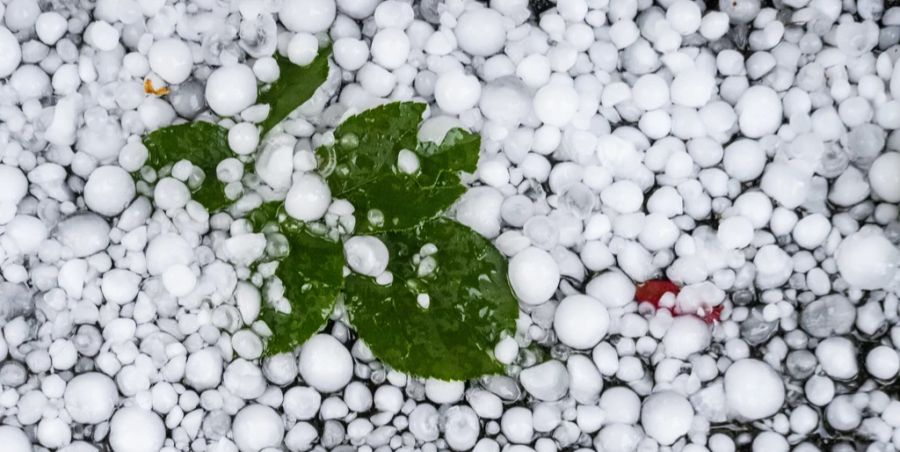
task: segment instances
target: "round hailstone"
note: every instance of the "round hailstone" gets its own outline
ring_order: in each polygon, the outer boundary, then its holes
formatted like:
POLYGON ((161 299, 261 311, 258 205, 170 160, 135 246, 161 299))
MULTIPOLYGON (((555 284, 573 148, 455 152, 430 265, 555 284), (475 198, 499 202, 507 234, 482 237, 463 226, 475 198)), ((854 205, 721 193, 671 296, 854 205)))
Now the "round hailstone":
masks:
POLYGON ((782 116, 782 104, 778 95, 773 89, 763 85, 754 85, 744 91, 739 100, 735 109, 739 116, 738 120, 740 129, 743 135, 750 138, 756 138, 775 133, 781 124, 782 116))
POLYGON ((4 78, 9 76, 18 68, 21 61, 21 48, 18 41, 14 35, 5 27, 0 26, 0 78, 4 78))
POLYGON ((724 167, 728 175, 741 182, 745 182, 753 180, 759 177, 764 170, 767 159, 766 153, 762 148, 757 141, 748 139, 740 139, 731 143, 724 149, 723 162, 724 167))
POLYGON ((285 433, 283 421, 276 411, 266 405, 252 404, 243 408, 235 415, 232 426, 232 432, 235 444, 241 452, 257 452, 267 448, 280 446, 285 433))
POLYGON ((386 269, 389 259, 389 253, 387 248, 381 240, 373 236, 354 236, 344 242, 344 253, 347 264, 354 272, 369 276, 375 277, 381 275, 386 269))
POLYGON ((196 286, 197 278, 189 266, 178 264, 170 267, 165 270, 162 275, 162 281, 164 286, 169 293, 176 297, 182 297, 191 293, 196 286))
POLYGON ((606 307, 599 301, 591 296, 583 295, 571 295, 562 300, 556 310, 553 323, 554 329, 560 342, 576 349, 590 349, 601 341, 608 331, 610 320, 606 307))
POLYGON ((560 274, 558 265, 551 255, 545 251, 534 247, 529 247, 511 258, 508 271, 510 284, 518 299, 526 305, 539 305, 550 299, 556 291, 560 280, 560 274))
POLYGON ((464 51, 474 56, 490 56, 502 50, 506 40, 506 30, 503 15, 491 8, 482 8, 478 9, 471 9, 463 13, 457 20, 455 31, 458 46, 464 51))
POLYGON ((329 187, 321 177, 315 174, 302 174, 293 184, 287 194, 285 201, 285 210, 287 214, 296 219, 303 221, 315 221, 322 218, 331 203, 331 192, 329 187))
POLYGON ((884 380, 888 380, 894 378, 900 370, 900 356, 894 348, 888 346, 882 345, 871 350, 866 357, 865 364, 866 369, 873 377, 884 380))
POLYGON ((134 181, 130 174, 120 167, 113 165, 99 167, 93 171, 84 187, 83 195, 86 204, 89 209, 106 216, 114 216, 120 214, 128 205, 134 197, 136 192, 134 181))
POLYGON ((33 447, 28 437, 23 431, 18 428, 4 425, 5 426, 0 426, 0 444, 2 444, 4 452, 33 452, 33 447))
POLYGON ((353 375, 353 360, 348 350, 335 337, 325 334, 317 334, 308 340, 302 347, 299 358, 299 373, 305 382, 319 391, 325 393, 335 392, 340 390, 349 383, 353 375))
POLYGON ((599 301, 608 308, 615 308, 624 306, 634 301, 636 289, 634 283, 625 275, 617 271, 608 271, 592 279, 586 286, 586 293, 599 301))
POLYGON ((154 412, 135 407, 127 407, 118 410, 111 420, 109 442, 113 452, 158 452, 163 446, 166 436, 166 429, 161 419, 154 412))
POLYGON ((179 84, 185 81, 190 76, 193 65, 193 59, 191 51, 188 45, 180 39, 176 38, 168 38, 154 42, 148 53, 148 60, 151 70, 161 77, 166 82, 172 84, 179 84))
POLYGON ((872 191, 885 201, 891 203, 900 203, 900 152, 886 152, 877 158, 869 169, 868 177, 872 191))
POLYGON ((152 275, 160 275, 168 268, 175 265, 187 265, 191 263, 194 257, 193 250, 186 240, 180 235, 172 233, 163 233, 153 238, 149 243, 146 250, 147 271, 152 275))
POLYGON ((716 85, 715 78, 703 69, 691 69, 680 70, 670 85, 672 103, 688 107, 698 108, 707 104, 712 96, 716 89, 716 85))
POLYGON ((674 318, 671 325, 663 337, 662 342, 666 355, 672 357, 680 359, 685 359, 692 354, 700 352, 704 350, 710 345, 711 337, 709 327, 704 321, 697 317, 690 315, 683 315, 674 318))
MULTIPOLYGON (((205 95, 207 103, 216 114, 227 117, 235 115, 254 104, 257 99, 257 80, 251 68, 243 64, 231 64, 219 68, 212 72, 207 80, 205 95)), ((302 3, 297 1, 283 2, 287 4, 302 3)))
POLYGON ((858 372, 857 355, 857 351, 853 342, 847 338, 839 337, 830 337, 820 341, 816 348, 815 354, 825 373, 832 378, 839 380, 847 380, 856 376, 858 372))
POLYGON ((283 25, 290 31, 297 32, 319 33, 327 30, 334 20, 336 16, 336 4, 334 0, 291 0, 282 2, 280 10, 278 12, 278 16, 283 25))
POLYGON ((104 374, 97 372, 91 372, 78 375, 70 380, 65 389, 64 400, 66 410, 75 422, 85 424, 98 424, 109 419, 113 414, 119 395, 115 382, 104 374))
POLYGON ((778 412, 784 402, 785 393, 784 384, 777 372, 766 363, 759 360, 746 358, 736 361, 726 370, 724 381, 724 388, 728 408, 749 421, 766 418, 778 412))
POLYGON ((835 255, 838 269, 842 277, 852 286, 866 290, 876 290, 888 287, 893 280, 900 265, 900 251, 884 235, 882 231, 876 228, 865 228, 845 238, 838 247, 835 255))
POLYGON ((574 87, 563 83, 552 83, 543 86, 535 94, 533 100, 533 109, 538 119, 545 124, 561 128, 570 122, 577 112, 579 100, 579 96, 574 87))
POLYGON ((208 347, 192 352, 188 357, 185 366, 184 381, 191 387, 199 391, 214 388, 220 384, 222 377, 223 358, 217 348, 208 347))
POLYGON ((438 77, 435 83, 434 90, 435 101, 442 111, 449 114, 459 114, 476 106, 481 95, 482 87, 477 77, 465 73, 460 70, 454 70, 445 72, 438 77))
POLYGON ((694 411, 690 402, 683 396, 673 391, 662 391, 650 395, 644 402, 641 411, 641 423, 647 435, 653 438, 663 445, 671 445, 679 438, 687 434, 693 421, 694 411))

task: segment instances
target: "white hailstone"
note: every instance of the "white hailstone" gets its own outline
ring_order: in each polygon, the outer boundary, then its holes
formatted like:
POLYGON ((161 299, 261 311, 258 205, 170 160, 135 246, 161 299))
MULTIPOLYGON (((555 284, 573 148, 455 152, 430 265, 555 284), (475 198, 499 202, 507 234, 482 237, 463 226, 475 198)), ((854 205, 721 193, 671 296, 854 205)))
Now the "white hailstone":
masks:
POLYGON ((76 376, 68 382, 64 396, 65 408, 75 422, 86 424, 97 424, 107 421, 112 416, 119 398, 119 394, 115 382, 104 374, 97 372, 88 372, 76 376))
POLYGON ((227 366, 223 375, 223 383, 230 393, 245 400, 250 400, 258 398, 262 396, 266 389, 266 381, 259 367, 256 365, 244 359, 236 359, 227 366))
POLYGON ((258 316, 261 310, 261 295, 258 289, 251 284, 242 281, 237 284, 234 295, 238 309, 245 324, 251 324, 258 316))
POLYGON ((754 420, 766 418, 778 412, 784 402, 785 393, 784 384, 779 374, 765 362, 753 359, 746 358, 734 362, 726 371, 724 379, 724 386, 726 401, 729 409, 747 420, 754 420))
POLYGON ((6 226, 6 237, 10 239, 14 242, 20 253, 25 254, 29 254, 37 251, 40 246, 49 234, 47 227, 41 219, 28 215, 16 215, 6 226))
POLYGON ((766 153, 762 148, 757 141, 749 139, 739 139, 728 145, 724 150, 723 161, 724 168, 728 175, 736 179, 741 182, 745 182, 753 180, 759 177, 764 170, 767 159, 766 153))
POLYGON ((825 418, 829 426, 839 431, 850 431, 856 429, 860 424, 862 420, 862 413, 860 408, 856 403, 854 398, 848 395, 841 395, 836 397, 826 408, 825 413, 825 418))
POLYGON ((415 407, 408 417, 410 431, 419 441, 428 442, 437 440, 440 433, 438 424, 440 417, 437 410, 432 404, 422 403, 415 407))
POLYGON ((169 267, 163 272, 162 277, 163 285, 170 294, 176 297, 182 297, 191 293, 197 285, 197 277, 189 266, 178 264, 169 267))
POLYGON ((284 400, 282 405, 285 413, 299 420, 308 420, 314 418, 319 411, 321 404, 322 398, 321 394, 312 388, 300 386, 294 386, 285 393, 284 400))
POLYGON ((424 142, 428 142, 441 143, 449 131, 455 128, 465 128, 465 126, 456 116, 442 115, 437 115, 424 120, 417 134, 417 140, 424 142))
POLYGON ((122 213, 134 197, 135 191, 134 180, 129 173, 117 165, 107 165, 95 169, 84 186, 84 202, 88 208, 102 215, 111 217, 122 213))
POLYGON ((656 74, 645 74, 636 80, 632 88, 632 102, 639 108, 646 111, 650 111, 659 109, 665 106, 669 101, 669 86, 663 78, 656 74))
POLYGON ((603 379, 601 374, 592 361, 587 355, 574 354, 569 357, 566 363, 566 367, 569 375, 569 391, 571 395, 578 403, 587 404, 596 404, 603 388, 603 379))
POLYGON ((606 307, 598 300, 590 296, 577 294, 568 296, 559 303, 554 315, 553 326, 559 341, 568 346, 577 349, 590 349, 597 345, 606 335, 609 328, 610 318, 606 307))
POLYGON ((303 221, 315 221, 321 218, 326 212, 332 200, 330 188, 321 176, 314 174, 303 174, 296 179, 287 194, 284 205, 286 213, 293 218, 303 221))
POLYGON ((287 50, 288 59, 295 65, 304 66, 309 65, 316 57, 318 53, 318 39, 311 33, 302 32, 296 34, 290 39, 287 50))
POLYGON ((382 274, 386 269, 389 259, 389 253, 387 248, 383 242, 376 237, 372 236, 355 236, 348 239, 344 242, 344 253, 347 264, 354 272, 369 276, 375 277, 382 274))
POLYGON ((285 434, 283 421, 276 411, 268 406, 257 404, 251 404, 241 409, 235 416, 231 427, 234 443, 241 452, 258 452, 264 449, 280 446, 285 434))
POLYGON ((154 42, 147 55, 147 60, 151 70, 161 77, 166 82, 172 84, 179 84, 187 80, 191 73, 193 66, 193 60, 192 53, 188 45, 180 39, 176 38, 166 38, 161 40, 154 42))
POLYGON ((425 383, 425 394, 428 399, 438 404, 448 404, 456 402, 462 398, 465 388, 465 383, 461 381, 445 381, 433 379, 428 379, 425 383))
POLYGON ((468 9, 457 19, 456 26, 454 30, 459 48, 474 56, 490 56, 502 50, 506 40, 506 28, 503 15, 491 8, 468 9))
POLYGON ((671 220, 663 214, 659 213, 650 213, 644 219, 644 225, 639 234, 638 238, 641 244, 650 251, 657 251, 672 247, 676 242, 680 234, 680 230, 675 222, 671 220))
POLYGON ((869 183, 873 192, 886 202, 891 203, 900 203, 900 152, 895 152, 891 151, 883 154, 875 160, 869 170, 868 177, 869 183))
POLYGON ((699 6, 695 3, 689 0, 679 0, 667 6, 666 15, 666 19, 673 30, 683 35, 689 35, 697 31, 701 27, 702 14, 699 6))
POLYGON ((630 180, 621 180, 613 183, 602 190, 600 194, 600 198, 604 205, 608 206, 620 213, 631 213, 639 211, 644 201, 643 191, 638 184, 630 180))
POLYGON ((72 434, 71 429, 67 423, 58 418, 44 418, 38 423, 36 434, 38 440, 42 445, 51 449, 58 449, 70 443, 72 434))
POLYGON ((57 12, 52 11, 42 13, 38 16, 35 25, 35 31, 39 39, 45 44, 51 46, 55 45, 58 40, 64 36, 67 31, 68 25, 66 18, 57 12))
POLYGON ((550 254, 543 250, 533 247, 529 247, 511 258, 508 270, 510 284, 518 299, 526 305, 538 305, 544 303, 552 297, 558 287, 560 279, 560 273, 559 266, 550 254))
POLYGON ((3 164, 0 164, 0 224, 4 224, 10 221, 16 213, 17 204, 24 198, 28 191, 28 181, 25 176, 19 168, 3 164))
POLYGON ((188 265, 193 261, 194 257, 193 249, 183 237, 177 234, 171 233, 163 233, 153 238, 149 243, 146 250, 147 271, 152 275, 161 275, 165 270, 174 265, 188 265))
POLYGON ((337 392, 349 383, 353 376, 353 359, 345 346, 332 336, 325 334, 317 334, 308 340, 303 346, 300 353, 298 366, 300 375, 306 383, 323 393, 337 392))
POLYGON ((759 187, 773 199, 786 208, 793 209, 800 206, 807 199, 812 181, 812 173, 806 169, 789 162, 773 162, 766 167, 759 187))
POLYGON ((0 26, 0 78, 4 78, 9 76, 18 68, 22 58, 21 48, 17 39, 6 27, 0 26))
MULTIPOLYGON (((212 72, 206 82, 205 95, 207 103, 214 112, 221 116, 234 116, 255 103, 257 99, 257 80, 251 68, 243 64, 230 64, 218 68, 212 72)), ((298 1, 285 2, 285 4, 303 3, 298 1)))
POLYGON ((866 290, 875 290, 888 287, 894 279, 900 265, 900 250, 886 238, 881 230, 867 227, 846 237, 839 245, 835 254, 835 258, 840 275, 849 285, 866 290))
POLYGON ((884 380, 889 380, 895 377, 900 369, 900 356, 894 348, 884 345, 880 345, 871 350, 867 355, 865 361, 865 366, 870 375, 876 378, 884 380))
POLYGON ((452 70, 443 73, 438 76, 434 86, 434 91, 435 101, 440 109, 447 114, 459 114, 476 106, 480 98, 482 87, 480 82, 476 76, 467 74, 459 70, 452 70))
POLYGON ((376 33, 372 39, 371 49, 371 53, 373 61, 386 69, 393 70, 398 68, 405 64, 409 55, 411 45, 410 40, 406 33, 402 29, 396 28, 384 28, 376 33))
POLYGON ((840 380, 846 380, 854 377, 858 372, 858 368, 856 352, 856 348, 851 340, 841 337, 830 337, 821 341, 817 346, 815 352, 817 358, 822 367, 822 369, 828 376, 840 380))
POLYGON ((768 289, 778 287, 788 281, 793 271, 793 262, 790 255, 777 245, 766 245, 759 249, 753 261, 757 271, 755 281, 759 289, 768 289))
POLYGON ((290 31, 297 32, 317 33, 325 31, 330 27, 336 16, 336 5, 334 0, 294 0, 282 2, 278 12, 278 16, 283 25, 290 31))
POLYGON ((634 297, 636 289, 634 284, 627 276, 620 272, 616 271, 607 271, 593 278, 587 285, 585 290, 587 294, 599 301, 608 308, 615 308, 624 306, 634 301, 634 297))
POLYGON ((461 451, 470 450, 478 440, 481 432, 480 421, 473 409, 464 405, 456 405, 447 410, 444 416, 444 439, 452 450, 461 451))
POLYGON ((640 417, 641 401, 640 397, 632 390, 625 386, 617 386, 605 389, 599 399, 598 406, 606 412, 606 423, 612 423, 633 424, 637 423, 640 417))
POLYGON ((454 210, 456 219, 461 223, 471 228, 486 238, 494 238, 500 233, 501 223, 501 208, 505 197, 498 189, 488 186, 480 186, 469 189, 457 202, 454 210))
POLYGON ((216 349, 211 347, 207 347, 191 352, 186 361, 184 369, 184 380, 187 385, 199 391, 215 388, 220 384, 222 377, 222 373, 223 359, 220 352, 216 349))
POLYGON ((634 426, 625 424, 609 424, 604 426, 596 438, 594 443, 598 445, 597 449, 612 452, 626 452, 638 450, 638 445, 645 437, 644 433, 634 426))
POLYGON ((318 437, 318 432, 314 426, 307 422, 298 422, 289 430, 284 439, 285 446, 291 451, 303 451, 311 449, 318 437))
POLYGON ((0 426, 0 444, 2 444, 4 452, 33 452, 33 446, 27 435, 19 428, 7 425, 0 426))
POLYGON ((84 32, 84 39, 86 43, 101 51, 110 51, 114 49, 118 46, 120 37, 120 32, 114 27, 106 21, 98 20, 88 25, 84 32))
POLYGON ((545 124, 561 128, 568 124, 576 114, 578 107, 580 97, 574 87, 560 82, 543 85, 535 94, 533 100, 533 109, 538 119, 545 124))
POLYGON ((255 124, 247 122, 240 122, 228 130, 228 143, 233 152, 239 155, 247 155, 255 152, 260 140, 260 135, 259 130, 255 124))
POLYGON ((689 431, 694 418, 694 411, 690 402, 682 395, 673 391, 660 391, 652 394, 645 400, 641 410, 641 424, 648 436, 656 440, 662 445, 670 445, 689 431))
POLYGON ((500 423, 502 434, 512 443, 527 444, 531 442, 534 434, 533 421, 533 415, 531 411, 524 407, 512 407, 504 412, 503 416, 500 423))
MULTIPOLYGON (((673 80, 670 87, 671 95, 671 99, 674 104, 690 107, 698 108, 707 104, 716 90, 716 85, 715 78, 706 71, 692 68, 679 71, 673 80)), ((689 3, 687 0, 681 0, 689 3)))
POLYGON ((720 222, 717 231, 717 237, 719 241, 725 249, 741 249, 747 246, 752 242, 754 234, 754 228, 752 222, 744 216, 738 215, 724 219, 720 222))
POLYGON ((694 353, 698 353, 709 347, 711 340, 711 333, 708 325, 701 319, 692 315, 683 315, 674 318, 670 326, 663 337, 662 342, 666 355, 672 357, 684 360, 694 353))
POLYGON ((777 432, 765 431, 757 435, 752 444, 752 452, 788 452, 791 448, 786 438, 777 432))
POLYGON ((103 274, 101 282, 101 292, 107 301, 118 305, 123 305, 133 300, 137 295, 141 281, 140 275, 125 269, 113 269, 103 274))
POLYGON ((547 401, 555 401, 560 399, 566 395, 569 387, 569 378, 566 366, 559 361, 555 360, 549 360, 540 364, 528 368, 521 371, 519 375, 519 379, 526 391, 538 400, 547 401))
POLYGON ((741 132, 744 136, 751 138, 759 138, 776 132, 782 121, 782 105, 781 100, 773 89, 764 85, 754 85, 743 92, 734 110, 738 113, 738 121, 741 132))
POLYGON ((112 418, 110 424, 109 443, 113 452, 158 452, 163 446, 166 436, 166 428, 159 416, 150 411, 135 407, 126 407, 118 410, 112 418))
POLYGON ((832 225, 828 218, 820 213, 813 213, 798 221, 792 232, 792 236, 795 242, 803 248, 812 250, 823 244, 831 231, 832 225))
POLYGON ((72 251, 74 257, 83 257, 91 255, 105 249, 109 243, 109 224, 101 216, 91 213, 86 213, 70 217, 60 222, 57 228, 57 237, 61 243, 72 251))
POLYGON ((368 60, 370 53, 369 47, 364 41, 357 39, 348 37, 344 37, 336 40, 333 45, 333 54, 335 62, 344 69, 350 71, 354 71, 360 69, 368 60))
POLYGON ((166 177, 159 180, 154 188, 153 199, 156 206, 160 209, 165 210, 180 209, 187 205, 191 198, 191 194, 189 189, 185 183, 177 179, 170 177, 166 177))

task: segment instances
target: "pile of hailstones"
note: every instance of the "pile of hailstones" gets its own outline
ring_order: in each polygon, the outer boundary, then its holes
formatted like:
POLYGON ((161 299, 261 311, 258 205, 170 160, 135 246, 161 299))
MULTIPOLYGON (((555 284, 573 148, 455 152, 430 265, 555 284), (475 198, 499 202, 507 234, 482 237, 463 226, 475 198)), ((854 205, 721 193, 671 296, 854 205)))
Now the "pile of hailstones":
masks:
MULTIPOLYGON (((414 5, 402 0, 169 1, 139 0, 84 2, 13 0, 0 3, 0 446, 4 452, 306 451, 640 451, 731 452, 894 450, 900 448, 900 401, 891 385, 900 370, 898 312, 900 156, 900 7, 885 8, 881 0, 784 0, 776 10, 753 0, 728 0, 713 8, 688 0, 559 0, 538 14, 523 0, 424 0, 414 5), (516 333, 497 344, 495 354, 509 372, 466 383, 415 379, 384 367, 353 334, 339 309, 329 327, 296 353, 261 358, 259 306, 278 296, 258 290, 265 276, 250 269, 266 246, 239 216, 262 200, 286 196, 293 176, 314 169, 311 151, 343 117, 387 99, 420 99, 431 103, 431 116, 483 134, 482 156, 470 190, 453 213, 511 257, 510 281, 522 305, 516 333), (184 161, 154 187, 128 176, 147 160, 140 135, 179 119, 223 119, 236 159, 257 161, 255 175, 230 158, 216 174, 238 201, 233 211, 211 215, 191 199, 185 181, 193 171, 184 161), (308 63, 326 38, 333 42, 334 56, 328 91, 315 97, 276 130, 281 138, 254 155, 266 106, 255 105, 257 85, 277 79, 276 50, 298 64, 308 63), (635 303, 635 283, 665 277, 682 288, 659 299, 658 308, 635 303)), ((328 224, 347 224, 348 205, 335 201, 317 214, 328 224)))

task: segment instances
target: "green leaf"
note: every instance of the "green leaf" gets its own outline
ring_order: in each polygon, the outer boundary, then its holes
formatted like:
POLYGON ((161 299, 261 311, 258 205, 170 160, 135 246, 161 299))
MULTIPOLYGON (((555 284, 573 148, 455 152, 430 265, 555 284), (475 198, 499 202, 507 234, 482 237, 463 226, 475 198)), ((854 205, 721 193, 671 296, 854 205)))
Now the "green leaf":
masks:
POLYGON ((411 228, 426 220, 434 218, 451 205, 466 191, 459 178, 459 172, 474 172, 479 154, 480 136, 456 128, 447 133, 442 143, 419 143, 416 137, 426 105, 414 102, 395 102, 374 108, 349 118, 336 129, 334 145, 321 147, 316 151, 324 174, 334 197, 346 199, 355 206, 356 231, 360 233, 374 233, 411 228), (412 151, 419 157, 420 169, 416 174, 403 174, 396 167, 399 154, 403 150, 412 151))
POLYGON ((330 45, 319 50, 318 55, 308 66, 299 66, 292 63, 286 58, 280 55, 276 54, 275 58, 278 64, 280 72, 278 80, 260 91, 257 102, 270 105, 269 115, 261 124, 261 135, 265 135, 270 130, 306 101, 311 98, 316 91, 327 79, 329 68, 329 59, 332 50, 330 45))
POLYGON ((182 160, 188 160, 205 173, 205 178, 201 185, 193 191, 193 198, 212 212, 221 209, 230 202, 224 194, 224 184, 217 179, 216 168, 219 162, 233 156, 227 142, 228 130, 216 124, 199 121, 169 126, 155 130, 142 139, 149 152, 146 164, 158 170, 163 167, 172 165, 182 160))
POLYGON ((267 304, 262 308, 261 317, 274 333, 267 340, 266 355, 288 352, 300 345, 324 327, 332 310, 343 283, 343 268, 344 260, 342 244, 312 233, 305 225, 289 219, 279 223, 277 218, 278 206, 274 202, 263 205, 249 216, 251 223, 264 225, 273 221, 277 223, 281 234, 286 238, 290 252, 281 260, 275 273, 284 286, 284 297, 289 301, 291 313, 282 313, 267 304))
POLYGON ((467 227, 448 219, 438 218, 408 230, 388 232, 378 236, 388 247, 390 254, 388 269, 393 275, 393 283, 385 286, 377 284, 372 278, 353 273, 345 280, 345 302, 352 324, 377 357, 395 369, 417 376, 453 380, 462 380, 503 371, 503 366, 493 358, 492 351, 504 331, 513 333, 518 315, 518 306, 508 284, 506 259, 484 238, 467 227), (421 266, 416 264, 415 257, 425 244, 434 244, 438 250, 430 256, 437 265, 431 273, 419 276, 421 266), (423 308, 416 299, 419 294, 427 294, 430 300, 427 308, 423 308))

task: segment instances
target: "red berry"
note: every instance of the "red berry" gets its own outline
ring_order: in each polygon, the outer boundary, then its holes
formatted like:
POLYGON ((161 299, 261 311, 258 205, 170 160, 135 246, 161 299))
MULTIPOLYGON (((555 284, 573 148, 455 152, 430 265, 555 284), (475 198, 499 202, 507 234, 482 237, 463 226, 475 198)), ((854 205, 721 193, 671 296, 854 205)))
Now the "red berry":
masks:
POLYGON ((717 306, 713 307, 704 313, 705 314, 701 317, 707 324, 711 324, 718 323, 720 320, 721 313, 725 307, 722 304, 717 306))
POLYGON ((678 294, 680 290, 679 286, 669 280, 662 279, 648 280, 636 287, 635 299, 640 303, 651 303, 655 308, 659 308, 660 298, 666 293, 678 294))

